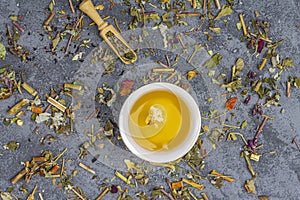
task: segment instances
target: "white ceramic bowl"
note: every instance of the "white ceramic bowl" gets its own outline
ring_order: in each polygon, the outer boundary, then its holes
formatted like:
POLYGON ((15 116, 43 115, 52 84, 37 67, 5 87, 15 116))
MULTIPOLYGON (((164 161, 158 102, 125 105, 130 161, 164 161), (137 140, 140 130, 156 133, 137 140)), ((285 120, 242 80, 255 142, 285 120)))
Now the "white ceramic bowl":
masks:
POLYGON ((120 133, 125 144, 131 152, 142 159, 152 162, 163 163, 170 162, 175 160, 185 155, 194 145, 198 138, 201 126, 201 118, 199 109, 197 104, 191 95, 186 91, 180 87, 173 84, 162 82, 157 83, 152 83, 141 87, 132 93, 126 100, 121 109, 119 117, 119 125, 120 133), (172 149, 155 151, 150 151, 144 148, 137 144, 130 133, 129 128, 129 117, 132 107, 139 98, 145 94, 156 90, 163 90, 171 92, 177 96, 182 100, 188 109, 190 114, 190 126, 189 131, 181 143, 172 149))

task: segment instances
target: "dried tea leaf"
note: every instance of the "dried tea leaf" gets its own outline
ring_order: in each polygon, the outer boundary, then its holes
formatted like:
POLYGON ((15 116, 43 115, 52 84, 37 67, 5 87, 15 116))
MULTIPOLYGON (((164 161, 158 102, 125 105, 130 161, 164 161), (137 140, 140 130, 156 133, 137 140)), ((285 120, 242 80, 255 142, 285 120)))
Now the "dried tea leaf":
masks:
POLYGON ((221 32, 221 28, 217 28, 209 27, 210 30, 215 33, 219 34, 221 32))
POLYGON ((256 189, 254 181, 254 179, 249 179, 251 180, 247 180, 244 186, 247 192, 250 193, 256 194, 256 189))
POLYGON ((53 1, 51 1, 49 5, 49 10, 52 11, 53 11, 54 5, 53 1))
POLYGON ((246 121, 243 121, 241 125, 241 129, 244 129, 248 124, 249 123, 245 120, 246 121))
POLYGON ((0 196, 2 199, 3 200, 12 200, 16 199, 16 198, 12 196, 13 195, 8 192, 2 192, 1 191, 0 196))
POLYGON ((211 183, 218 189, 220 189, 223 185, 223 179, 221 177, 217 177, 213 179, 212 178, 211 183))
POLYGON ((114 126, 110 120, 107 120, 106 124, 104 128, 104 132, 106 136, 112 136, 113 134, 113 132, 114 126))
POLYGON ((237 70, 236 75, 239 74, 244 67, 245 66, 244 61, 242 58, 238 58, 235 64, 237 69, 235 70, 237 70))
POLYGON ((223 58, 222 55, 221 55, 218 53, 215 54, 207 61, 206 62, 204 65, 205 67, 209 69, 214 67, 218 65, 219 65, 219 63, 222 59, 223 58))
POLYGON ((82 57, 84 53, 85 52, 81 52, 77 54, 72 58, 72 61, 75 61, 79 59, 82 59, 82 57))
POLYGON ((231 15, 233 11, 231 6, 229 5, 224 5, 221 10, 215 18, 215 20, 217 20, 221 18, 222 17, 226 16, 231 15))
POLYGON ((229 133, 227 137, 227 141, 228 141, 235 140, 233 141, 237 140, 237 137, 235 133, 229 133))
POLYGON ((133 86, 134 84, 134 80, 130 80, 126 79, 126 80, 122 82, 122 89, 120 93, 121 96, 125 96, 130 94, 133 86))
POLYGON ((227 111, 228 110, 232 110, 235 106, 238 99, 237 97, 234 97, 230 98, 228 101, 227 99, 226 106, 227 111))
POLYGON ((61 38, 61 34, 59 33, 57 33, 56 36, 52 41, 52 50, 53 52, 56 48, 61 38))
POLYGON ((294 67, 293 61, 292 58, 285 58, 284 60, 283 58, 282 65, 284 67, 294 67))
POLYGON ((0 59, 5 60, 6 53, 6 49, 4 45, 0 42, 0 59))
POLYGON ((7 150, 15 151, 16 150, 19 148, 19 143, 14 141, 12 141, 8 143, 3 146, 4 149, 7 150))
POLYGON ((18 16, 12 15, 8 17, 13 21, 18 21, 18 16))

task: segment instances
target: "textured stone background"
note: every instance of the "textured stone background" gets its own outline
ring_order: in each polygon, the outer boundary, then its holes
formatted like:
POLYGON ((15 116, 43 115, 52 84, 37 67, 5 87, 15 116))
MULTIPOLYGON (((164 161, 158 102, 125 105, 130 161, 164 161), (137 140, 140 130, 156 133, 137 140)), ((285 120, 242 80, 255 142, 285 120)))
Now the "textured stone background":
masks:
MULTIPOLYGON (((48 16, 46 10, 50 1, 1 0, 0 5, 0 41, 7 45, 5 23, 11 23, 8 17, 12 15, 24 15, 25 33, 21 34, 20 44, 30 51, 33 61, 22 61, 18 58, 8 53, 5 61, 0 60, 0 68, 7 64, 18 72, 24 72, 27 82, 35 87, 41 96, 48 93, 50 86, 56 86, 72 79, 81 65, 81 61, 72 61, 72 56, 79 43, 74 41, 70 49, 71 55, 67 57, 57 49, 55 56, 45 50, 50 48, 51 42, 43 31, 42 24, 48 16)), ((286 111, 286 114, 280 114, 280 108, 265 109, 267 114, 275 117, 274 121, 268 122, 260 138, 262 143, 264 143, 263 152, 278 151, 279 155, 264 155, 259 163, 253 163, 254 169, 260 174, 256 181, 257 195, 266 195, 273 199, 300 199, 300 154, 290 140, 296 135, 300 144, 300 91, 292 89, 292 97, 288 100, 284 94, 279 102, 286 111)), ((221 19, 216 24, 223 29, 221 34, 215 36, 208 44, 214 52, 219 52, 224 56, 220 66, 229 69, 238 57, 245 59, 246 67, 254 69, 261 61, 263 54, 258 59, 250 54, 246 48, 246 44, 239 41, 243 34, 234 27, 238 21, 238 13, 243 12, 247 23, 254 15, 254 11, 259 11, 263 20, 271 21, 270 36, 275 42, 282 38, 286 41, 279 47, 278 51, 282 57, 293 57, 295 68, 286 73, 282 78, 282 83, 279 87, 283 94, 285 89, 284 81, 290 73, 299 76, 300 52, 300 17, 299 13, 300 2, 296 0, 281 1, 277 0, 241 0, 235 1, 234 12, 228 19, 230 26, 225 26, 221 19)), ((78 175, 72 179, 75 185, 80 186, 89 199, 95 199, 100 192, 98 187, 104 180, 113 178, 115 169, 100 161, 91 164, 92 155, 88 155, 83 161, 97 171, 97 178, 92 179, 92 175, 79 168, 77 159, 80 134, 74 134, 70 136, 59 135, 57 142, 42 146, 39 141, 44 135, 54 132, 41 124, 38 135, 31 134, 36 124, 29 122, 29 112, 24 118, 26 123, 21 127, 14 125, 7 127, 0 123, 0 155, 0 190, 4 191, 11 185, 9 180, 22 169, 20 162, 28 160, 33 156, 37 156, 43 150, 52 150, 55 154, 61 151, 67 146, 69 150, 64 157, 74 160, 66 165, 68 171, 79 169, 78 175), (21 146, 17 151, 11 152, 5 151, 2 146, 12 140, 20 142, 21 146)), ((251 178, 244 160, 238 157, 243 143, 239 140, 234 142, 219 142, 216 150, 210 152, 206 161, 205 174, 213 169, 236 178, 234 183, 225 182, 220 190, 204 180, 205 191, 210 199, 258 199, 254 194, 247 194, 243 186, 245 181, 251 178)), ((52 185, 51 180, 35 176, 27 187, 30 192, 36 183, 39 183, 38 191, 43 193, 44 199, 67 199, 65 191, 52 185)), ((95 5, 105 3, 106 8, 102 12, 104 16, 108 15, 115 16, 119 21, 122 30, 126 31, 131 18, 129 15, 121 15, 120 11, 128 12, 130 7, 125 6, 121 1, 116 1, 116 5, 111 12, 108 2, 95 1, 95 5)), ((256 126, 260 124, 262 118, 254 118, 249 115, 251 106, 256 103, 253 99, 248 107, 239 107, 236 111, 236 121, 248 120, 249 125, 243 132, 247 138, 251 138, 255 131, 256 126)), ((159 185, 166 185, 163 178, 167 176, 165 170, 159 169, 151 173, 151 177, 148 185, 132 189, 128 192, 133 196, 137 191, 144 191, 148 194, 153 187, 159 185)), ((85 25, 80 39, 91 39, 95 48, 102 40, 98 35, 96 27, 86 26, 91 20, 84 16, 85 25)), ((0 102, 0 117, 5 118, 7 109, 25 96, 15 93, 10 99, 0 102)), ((67 1, 57 1, 56 9, 71 12, 67 1)), ((187 18, 190 27, 174 27, 179 32, 189 29, 197 25, 199 21, 187 18)), ((189 36, 194 40, 201 43, 206 40, 202 33, 189 36)), ((109 194, 103 199, 116 199, 117 195, 109 194)), ((83 49, 85 58, 93 48, 83 49)), ((66 39, 59 44, 58 49, 65 47, 66 39)), ((16 188, 14 194, 24 199, 24 195, 19 193, 16 188)), ((154 61, 163 60, 163 56, 158 54, 154 61)), ((115 74, 127 68, 119 63, 120 68, 115 74)), ((112 184, 124 184, 117 178, 112 184)), ((198 92, 199 86, 196 82, 192 83, 198 92)), ((197 98, 205 97, 209 93, 203 93, 197 98)), ((56 19, 57 26, 61 27, 60 20, 56 19)), ((74 3, 78 15, 78 2, 74 3)), ((19 181, 17 188, 22 185, 24 181, 19 181)), ((108 21, 113 24, 112 16, 108 21)), ((222 6, 226 0, 220 0, 222 6)), ((199 191, 193 191, 200 197, 199 191)), ((120 159, 118 165, 124 161, 120 159)), ((149 6, 148 11, 153 10, 149 6)), ((145 58, 141 55, 141 59, 145 58)))

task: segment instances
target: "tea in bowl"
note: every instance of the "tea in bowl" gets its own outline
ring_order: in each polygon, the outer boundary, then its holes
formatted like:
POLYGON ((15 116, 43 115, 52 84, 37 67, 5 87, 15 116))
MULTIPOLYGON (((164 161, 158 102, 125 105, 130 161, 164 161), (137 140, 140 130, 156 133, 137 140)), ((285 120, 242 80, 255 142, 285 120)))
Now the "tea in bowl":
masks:
POLYGON ((121 109, 119 117, 119 127, 121 136, 125 144, 131 152, 142 159, 152 162, 163 163, 173 161, 185 155, 194 145, 198 138, 201 126, 201 118, 198 106, 193 97, 186 91, 180 87, 173 84, 162 82, 157 83, 152 83, 141 87, 132 93, 126 100, 121 109))

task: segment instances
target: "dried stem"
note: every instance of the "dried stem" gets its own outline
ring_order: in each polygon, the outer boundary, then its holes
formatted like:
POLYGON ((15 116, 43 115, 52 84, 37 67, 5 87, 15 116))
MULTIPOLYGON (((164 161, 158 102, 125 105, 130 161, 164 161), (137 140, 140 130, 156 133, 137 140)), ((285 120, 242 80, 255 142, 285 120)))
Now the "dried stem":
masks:
POLYGON ((113 19, 117 28, 120 33, 122 33, 122 31, 119 25, 118 21, 116 17, 113 17, 113 19))
POLYGON ((199 13, 178 13, 177 12, 176 17, 198 17, 202 15, 199 13))
POLYGON ((201 197, 202 196, 204 200, 209 200, 206 194, 207 193, 202 192, 204 193, 201 193, 201 197))
POLYGON ((175 200, 172 195, 167 192, 162 188, 159 190, 164 194, 171 200, 175 200))
POLYGON ((104 188, 106 189, 95 199, 97 200, 101 200, 110 190, 111 189, 107 187, 108 188, 104 188))
POLYGON ((244 36, 247 36, 247 31, 243 16, 243 15, 241 12, 239 15, 240 21, 242 25, 243 32, 244 36))
POLYGON ((23 33, 24 33, 24 29, 15 21, 12 22, 15 27, 23 33))
POLYGON ((72 1, 73 0, 69 0, 69 4, 72 12, 74 15, 75 12, 74 7, 72 1))
POLYGON ((215 4, 217 9, 220 10, 221 8, 219 0, 214 0, 215 4))
POLYGON ((289 81, 287 83, 286 94, 289 99, 290 97, 290 89, 291 85, 289 81))
POLYGON ((27 174, 28 170, 25 168, 17 174, 11 181, 12 184, 16 184, 19 180, 27 174))
POLYGON ((206 9, 207 0, 203 0, 203 4, 202 7, 203 13, 206 9))
POLYGON ((79 197, 81 200, 85 200, 86 199, 73 188, 71 190, 73 191, 75 195, 79 197))
POLYGON ((55 13, 51 13, 47 20, 44 22, 44 27, 47 27, 51 22, 55 16, 55 13))
POLYGON ((84 163, 79 163, 79 166, 89 172, 93 174, 96 174, 96 172, 89 167, 83 164, 84 163))
POLYGON ((254 139, 257 139, 262 131, 266 123, 269 118, 267 117, 265 117, 262 122, 258 130, 255 135, 254 139))
POLYGON ((193 9, 196 9, 196 0, 192 0, 192 5, 193 9))

